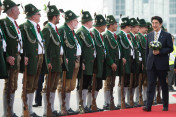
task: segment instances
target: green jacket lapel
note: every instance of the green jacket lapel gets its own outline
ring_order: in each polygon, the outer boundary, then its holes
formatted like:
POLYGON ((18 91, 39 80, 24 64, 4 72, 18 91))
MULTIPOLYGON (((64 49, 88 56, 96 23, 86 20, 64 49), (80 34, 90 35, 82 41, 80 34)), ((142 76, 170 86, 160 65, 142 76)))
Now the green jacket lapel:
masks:
POLYGON ((143 38, 141 38, 143 42, 144 40, 145 44, 146 42, 144 35, 143 36, 140 32, 138 34, 143 38))
POLYGON ((104 42, 103 44, 102 40, 100 36, 100 34, 95 28, 93 29, 96 34, 95 33, 96 37, 97 39, 98 37, 98 40, 103 46, 105 49, 104 42))
POLYGON ((48 23, 47 26, 51 29, 52 33, 53 34, 54 34, 58 41, 61 42, 60 36, 58 36, 57 32, 54 30, 52 26, 48 23))
POLYGON ((92 39, 89 31, 83 26, 82 26, 84 33, 87 34, 88 37, 92 44, 94 45, 93 39, 92 39))
POLYGON ((17 36, 18 34, 12 21, 7 17, 6 16, 6 21, 8 22, 6 22, 9 26, 10 24, 10 29, 12 29, 17 36))
POLYGON ((31 28, 30 29, 38 41, 38 38, 33 24, 28 20, 27 21, 27 22, 31 28))
POLYGON ((107 30, 107 34, 111 37, 110 38, 112 37, 112 41, 116 44, 117 44, 117 42, 114 37, 114 36, 111 32, 107 30))
POLYGON ((65 25, 69 32, 69 35, 73 41, 73 43, 74 41, 76 45, 77 44, 72 32, 72 31, 68 26, 66 23, 65 25))

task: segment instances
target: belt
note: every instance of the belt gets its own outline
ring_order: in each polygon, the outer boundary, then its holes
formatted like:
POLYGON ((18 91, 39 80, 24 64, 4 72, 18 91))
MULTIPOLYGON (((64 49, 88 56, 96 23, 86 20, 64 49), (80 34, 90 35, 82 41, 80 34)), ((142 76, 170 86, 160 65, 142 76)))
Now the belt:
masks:
POLYGON ((74 61, 79 62, 80 62, 80 56, 76 56, 76 60, 74 61))
POLYGON ((45 54, 38 54, 38 56, 43 56, 45 54))
POLYGON ((62 55, 61 54, 59 58, 62 58, 64 56, 62 55))

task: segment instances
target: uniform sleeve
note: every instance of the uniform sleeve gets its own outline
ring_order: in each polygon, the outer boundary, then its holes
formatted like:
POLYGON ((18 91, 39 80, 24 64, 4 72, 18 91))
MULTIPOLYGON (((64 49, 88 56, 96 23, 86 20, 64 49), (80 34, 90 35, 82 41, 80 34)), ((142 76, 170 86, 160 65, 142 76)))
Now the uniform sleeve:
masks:
POLYGON ((48 49, 49 41, 50 37, 49 33, 50 34, 49 30, 46 28, 45 27, 42 31, 43 37, 45 41, 45 46, 44 44, 45 48, 45 53, 46 63, 49 64, 50 62, 50 58, 49 54, 50 56, 48 49))
POLYGON ((173 44, 171 34, 167 34, 166 41, 166 47, 163 48, 163 46, 160 50, 160 54, 164 55, 162 54, 168 54, 172 52, 173 50, 173 44))

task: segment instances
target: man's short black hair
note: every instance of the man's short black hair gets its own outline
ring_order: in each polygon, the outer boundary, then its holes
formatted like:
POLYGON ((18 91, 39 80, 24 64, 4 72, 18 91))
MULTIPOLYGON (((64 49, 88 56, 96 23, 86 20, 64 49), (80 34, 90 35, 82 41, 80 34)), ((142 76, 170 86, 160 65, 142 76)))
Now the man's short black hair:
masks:
POLYGON ((154 20, 158 20, 161 25, 163 22, 162 18, 158 16, 155 16, 151 18, 151 22, 154 20))
POLYGON ((44 27, 48 22, 49 21, 45 21, 43 24, 44 27))
POLYGON ((107 25, 107 29, 111 28, 110 27, 110 25, 107 25))
POLYGON ((53 15, 55 16, 48 16, 47 15, 48 21, 52 21, 53 17, 56 16, 57 18, 57 15, 53 15))

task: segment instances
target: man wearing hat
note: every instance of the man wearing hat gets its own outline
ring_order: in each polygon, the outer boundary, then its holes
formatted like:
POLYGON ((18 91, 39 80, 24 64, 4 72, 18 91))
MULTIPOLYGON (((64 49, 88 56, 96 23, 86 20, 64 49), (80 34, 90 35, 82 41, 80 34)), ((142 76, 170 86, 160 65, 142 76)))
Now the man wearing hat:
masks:
POLYGON ((40 117, 32 110, 32 106, 34 95, 34 93, 38 86, 38 79, 40 74, 43 61, 44 47, 44 40, 41 33, 39 24, 41 15, 40 16, 39 10, 35 6, 31 4, 27 4, 25 7, 24 11, 26 15, 27 21, 21 25, 20 26, 21 31, 24 38, 24 55, 29 58, 29 62, 27 66, 27 102, 30 116, 35 117, 40 117))
POLYGON ((112 85, 111 83, 111 79, 113 78, 113 74, 115 74, 115 77, 119 75, 120 71, 119 63, 121 58, 120 46, 118 41, 117 40, 117 34, 116 36, 115 31, 117 31, 117 26, 118 28, 117 22, 114 17, 113 15, 108 15, 106 19, 107 23, 107 31, 104 33, 103 38, 104 43, 106 47, 106 68, 106 79, 104 83, 104 104, 103 109, 108 110, 109 110, 111 97, 110 94, 110 90, 113 85, 114 88, 115 84, 115 78, 112 85))
MULTIPOLYGON (((104 68, 105 56, 106 52, 105 47, 103 40, 103 37, 101 33, 105 31, 106 25, 106 21, 104 17, 100 14, 96 15, 95 13, 94 27, 92 30, 93 35, 96 49, 96 59, 94 65, 95 63, 94 68, 94 73, 96 77, 95 80, 96 78, 95 87, 95 92, 94 97, 96 102, 96 99, 98 95, 99 90, 102 89, 103 84, 102 79, 103 81, 103 72, 104 68)), ((87 105, 89 105, 89 101, 90 103, 92 98, 92 94, 90 98, 88 97, 89 100, 87 105)), ((104 110, 97 107, 98 112, 99 111, 103 111, 104 110)), ((92 104, 91 102, 90 105, 92 104)), ((88 96, 90 96, 89 94, 88 96)))
POLYGON ((78 19, 77 21, 78 16, 70 10, 69 10, 65 12, 65 24, 59 28, 59 33, 61 37, 63 40, 64 45, 63 45, 66 57, 68 60, 68 67, 69 71, 66 72, 66 87, 65 92, 66 90, 65 104, 67 112, 67 114, 76 114, 76 112, 71 109, 70 105, 70 101, 71 91, 73 91, 75 89, 76 85, 76 80, 79 69, 80 64, 81 48, 81 43, 76 33, 75 35, 74 29, 76 29, 78 24, 78 19))
POLYGON ((134 50, 134 57, 132 62, 132 66, 133 66, 131 70, 130 81, 130 86, 129 90, 127 94, 127 102, 130 106, 134 107, 132 106, 138 106, 138 104, 134 104, 134 100, 133 100, 135 88, 138 86, 139 80, 139 68, 135 66, 139 66, 139 56, 138 43, 136 39, 136 34, 138 33, 139 29, 139 24, 135 18, 131 18, 130 21, 131 29, 130 34, 129 32, 131 38, 130 39, 132 43, 134 50))
MULTIPOLYGON (((82 66, 80 67, 81 69, 83 65, 83 83, 82 96, 84 109, 86 113, 90 111, 86 104, 86 99, 88 92, 88 87, 91 86, 92 81, 93 71, 94 60, 96 56, 96 52, 95 45, 92 35, 92 31, 91 33, 90 28, 92 28, 93 23, 92 19, 93 20, 89 12, 87 11, 82 11, 81 20, 82 26, 78 29, 77 34, 80 39, 80 40, 82 44, 82 51, 81 58, 82 66)), ((78 103, 79 101, 79 94, 78 97, 78 103)), ((81 73, 81 72, 82 71, 78 72, 81 73)))
POLYGON ((153 31, 152 24, 149 22, 147 22, 148 28, 148 32, 146 33, 149 33, 153 31))
POLYGON ((139 84, 142 84, 140 85, 139 86, 139 91, 140 91, 139 93, 143 92, 141 93, 144 95, 139 94, 139 104, 142 105, 144 104, 146 100, 147 98, 147 81, 146 66, 145 52, 146 46, 145 48, 146 43, 146 39, 144 35, 147 32, 148 28, 147 28, 148 26, 145 20, 143 19, 138 19, 139 25, 140 23, 139 27, 140 25, 139 31, 136 36, 137 38, 137 40, 139 44, 139 84), (142 86, 143 84, 143 88, 142 86), (144 100, 144 103, 143 102, 144 100))
MULTIPOLYGON (((45 40, 45 50, 46 62, 49 70, 50 68, 51 70, 51 71, 50 90, 50 97, 51 107, 53 115, 54 116, 58 116, 59 114, 54 109, 55 92, 57 88, 59 79, 62 71, 63 55, 64 55, 63 46, 61 40, 61 38, 56 25, 59 23, 60 17, 60 13, 56 6, 54 5, 52 5, 47 7, 47 11, 48 23, 47 23, 42 31, 43 37, 45 40)), ((47 108, 46 92, 47 88, 47 82, 48 82, 47 78, 45 78, 45 82, 44 87, 42 93, 43 93, 44 105, 44 116, 46 116, 47 108)))
POLYGON ((121 31, 118 33, 117 38, 118 36, 117 40, 121 43, 120 44, 122 47, 122 60, 121 67, 123 67, 122 74, 120 77, 119 83, 118 92, 124 92, 123 94, 125 95, 121 95, 121 93, 118 94, 118 106, 119 108, 120 104, 122 109, 131 107, 127 104, 125 106, 124 102, 125 104, 125 96, 128 90, 130 82, 130 77, 131 69, 132 65, 131 64, 134 57, 134 49, 132 43, 130 39, 130 35, 127 33, 129 33, 131 29, 130 25, 130 21, 128 17, 125 17, 121 19, 119 23, 120 27, 121 27, 121 31), (124 89, 121 89, 121 85, 123 86, 124 85, 124 89), (120 83, 124 83, 123 84, 122 84, 120 83), (123 81, 124 79, 124 82, 123 81))
MULTIPOLYGON (((3 43, 5 41, 5 37, 2 29, 1 28, 0 26, 0 69, 1 67, 0 72, 0 79, 8 78, 8 75, 6 66, 6 62, 4 56, 4 51, 3 46, 4 48, 3 43)), ((0 1, 0 13, 1 15, 2 5, 1 0, 0 1)))
MULTIPOLYGON (((6 39, 6 47, 4 44, 4 50, 6 53, 6 60, 9 72, 11 71, 9 78, 9 79, 6 79, 5 82, 4 88, 3 99, 4 115, 2 116, 7 116, 7 95, 9 91, 8 88, 9 84, 11 87, 10 96, 10 100, 11 112, 13 117, 16 117, 16 115, 13 111, 13 107, 15 95, 15 92, 17 89, 18 74, 20 70, 20 62, 21 58, 20 53, 23 53, 22 44, 22 37, 21 32, 16 21, 17 20, 20 13, 18 6, 21 4, 16 4, 16 3, 10 0, 4 0, 3 3, 4 11, 2 12, 7 14, 7 18, 3 19, 0 21, 1 27, 4 32, 6 39), (10 78, 11 82, 9 82, 9 80, 10 78)), ((28 62, 28 58, 26 57, 25 57, 25 64, 26 66, 28 62)))

